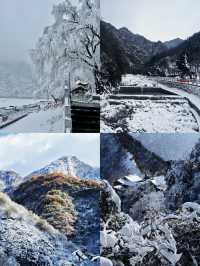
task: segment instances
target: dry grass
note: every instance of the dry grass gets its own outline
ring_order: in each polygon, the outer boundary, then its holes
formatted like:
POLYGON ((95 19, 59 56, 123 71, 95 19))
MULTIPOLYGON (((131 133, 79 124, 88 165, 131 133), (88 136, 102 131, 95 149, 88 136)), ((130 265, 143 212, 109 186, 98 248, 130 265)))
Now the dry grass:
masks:
POLYGON ((101 190, 102 186, 103 186, 101 181, 91 180, 86 180, 76 177, 67 176, 60 173, 54 172, 56 173, 45 175, 34 176, 29 180, 20 185, 19 190, 20 191, 22 192, 27 191, 31 191, 34 186, 38 186, 49 187, 53 188, 54 187, 56 188, 60 186, 67 186, 76 188, 91 189, 101 190))
MULTIPOLYGON (((15 192, 16 200, 24 205, 31 200, 35 202, 38 201, 35 205, 30 203, 26 206, 31 206, 32 210, 36 211, 41 218, 46 219, 48 223, 66 235, 72 235, 74 231, 74 225, 77 218, 77 214, 74 207, 73 200, 67 193, 66 191, 70 191, 74 190, 75 192, 79 190, 93 190, 100 191, 103 185, 101 181, 91 180, 84 180, 78 177, 74 177, 66 176, 60 173, 53 173, 53 174, 34 176, 29 180, 20 185, 18 189, 15 192), (36 204, 38 206, 35 208, 36 204)), ((39 222, 39 226, 44 223, 39 222)))
POLYGON ((55 234, 56 232, 54 228, 46 221, 43 220, 35 214, 28 210, 22 206, 12 201, 6 194, 2 193, 0 193, 0 212, 9 219, 11 217, 17 220, 22 221, 22 220, 37 227, 38 227, 38 229, 45 231, 51 234, 55 234), (43 223, 43 227, 42 225, 43 223))
POLYGON ((46 194, 43 200, 43 204, 42 217, 46 219, 50 224, 63 233, 67 235, 69 235, 73 234, 74 230, 74 224, 76 220, 77 215, 75 209, 74 210, 73 199, 65 192, 61 192, 63 191, 53 189, 46 194))

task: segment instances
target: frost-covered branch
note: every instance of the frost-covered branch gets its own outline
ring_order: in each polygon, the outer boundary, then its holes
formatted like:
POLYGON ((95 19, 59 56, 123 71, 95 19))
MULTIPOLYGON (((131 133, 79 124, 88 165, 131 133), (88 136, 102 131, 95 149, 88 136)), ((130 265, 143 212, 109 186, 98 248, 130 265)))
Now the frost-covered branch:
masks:
POLYGON ((56 5, 54 5, 52 13, 55 19, 55 23, 44 30, 43 36, 39 39, 35 49, 31 51, 31 56, 36 67, 40 86, 39 91, 48 91, 49 95, 53 94, 62 96, 63 92, 64 84, 66 84, 70 73, 72 78, 71 82, 72 86, 78 80, 82 80, 90 84, 93 89, 93 92, 98 92, 99 81, 100 57, 100 8, 99 0, 80 0, 76 7, 74 6, 71 1, 66 0, 56 5))

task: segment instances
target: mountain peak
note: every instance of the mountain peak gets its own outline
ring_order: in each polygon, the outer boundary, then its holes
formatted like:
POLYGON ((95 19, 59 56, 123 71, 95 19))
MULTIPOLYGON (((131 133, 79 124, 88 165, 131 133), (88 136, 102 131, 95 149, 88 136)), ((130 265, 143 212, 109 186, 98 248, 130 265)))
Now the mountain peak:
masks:
POLYGON ((177 38, 164 42, 165 46, 169 49, 174 48, 178 46, 182 43, 184 42, 184 40, 180 38, 177 38))
POLYGON ((89 165, 81 161, 75 156, 64 156, 60 158, 59 159, 52 162, 46 166, 36 171, 35 171, 26 177, 27 178, 31 178, 29 177, 47 174, 51 174, 57 172, 68 176, 77 177, 84 179, 99 179, 100 177, 100 172, 99 168, 96 168, 89 165))
POLYGON ((81 161, 75 156, 63 156, 58 159, 58 160, 66 162, 74 162, 81 161))
POLYGON ((132 33, 129 29, 125 27, 120 27, 122 28, 119 28, 120 33, 122 31, 131 32, 132 33))

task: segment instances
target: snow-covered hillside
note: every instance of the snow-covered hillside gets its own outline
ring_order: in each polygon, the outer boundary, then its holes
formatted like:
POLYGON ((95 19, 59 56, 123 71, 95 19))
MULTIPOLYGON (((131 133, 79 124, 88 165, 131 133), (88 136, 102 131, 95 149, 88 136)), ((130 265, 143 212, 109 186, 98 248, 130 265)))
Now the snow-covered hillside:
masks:
POLYGON ((41 175, 54 173, 56 172, 61 173, 67 176, 78 177, 85 179, 99 179, 100 177, 100 173, 99 168, 92 167, 89 165, 79 160, 77 157, 73 156, 67 156, 59 159, 38 170, 37 170, 30 174, 27 178, 29 178, 32 176, 37 175, 41 175))

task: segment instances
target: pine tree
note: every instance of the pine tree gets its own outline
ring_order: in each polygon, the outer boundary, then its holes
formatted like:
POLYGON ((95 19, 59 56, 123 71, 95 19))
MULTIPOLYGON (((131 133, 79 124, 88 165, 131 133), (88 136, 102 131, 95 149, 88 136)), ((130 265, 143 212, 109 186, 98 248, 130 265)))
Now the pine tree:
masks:
POLYGON ((188 57, 186 53, 182 53, 184 54, 181 54, 179 58, 177 59, 176 63, 177 67, 181 74, 181 78, 184 78, 186 76, 190 76, 191 79, 191 74, 190 67, 188 61, 188 57))

